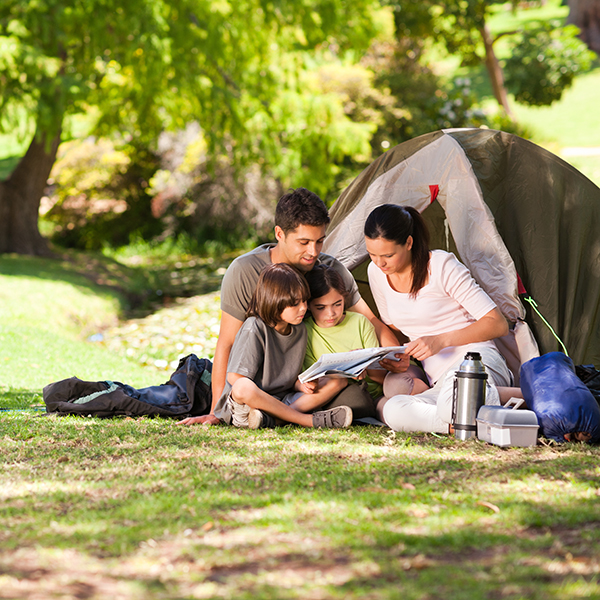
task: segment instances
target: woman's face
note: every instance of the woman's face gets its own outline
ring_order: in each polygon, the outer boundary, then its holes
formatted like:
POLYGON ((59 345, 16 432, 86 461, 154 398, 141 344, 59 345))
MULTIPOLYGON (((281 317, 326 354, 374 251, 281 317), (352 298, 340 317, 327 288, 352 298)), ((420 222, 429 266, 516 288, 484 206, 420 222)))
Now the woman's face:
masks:
POLYGON ((309 303, 309 308, 313 318, 318 327, 325 328, 333 327, 341 322, 344 317, 344 297, 336 290, 332 288, 326 295, 313 299, 309 303))
POLYGON ((365 240, 367 250, 372 261, 381 271, 387 275, 404 272, 411 269, 411 251, 413 239, 410 235, 404 245, 398 244, 394 241, 383 238, 377 238, 373 239, 366 237, 365 240))

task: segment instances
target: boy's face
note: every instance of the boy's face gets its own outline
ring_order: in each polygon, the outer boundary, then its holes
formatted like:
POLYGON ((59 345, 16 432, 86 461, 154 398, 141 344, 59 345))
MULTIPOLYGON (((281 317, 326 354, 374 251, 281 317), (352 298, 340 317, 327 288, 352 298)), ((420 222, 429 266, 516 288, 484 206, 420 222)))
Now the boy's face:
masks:
POLYGON ((275 234, 278 244, 278 248, 285 262, 303 272, 309 272, 315 265, 322 248, 325 237, 326 226, 299 225, 296 229, 285 234, 281 228, 277 226, 275 228, 275 234))

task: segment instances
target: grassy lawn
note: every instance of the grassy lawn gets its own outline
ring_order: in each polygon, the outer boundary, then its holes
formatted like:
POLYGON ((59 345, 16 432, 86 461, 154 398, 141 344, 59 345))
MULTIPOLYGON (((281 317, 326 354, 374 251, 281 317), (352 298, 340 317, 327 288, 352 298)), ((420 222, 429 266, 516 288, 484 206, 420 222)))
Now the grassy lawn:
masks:
MULTIPOLYGON (((0 412, 0 598, 182 599, 201 598, 521 599, 600 598, 600 453, 597 447, 572 444, 503 449, 475 441, 460 443, 449 437, 397 434, 375 427, 356 427, 343 431, 306 431, 294 426, 254 432, 226 428, 180 427, 170 420, 39 417, 39 412, 25 410, 0 412)), ((82 277, 79 262, 1 257, 0 262, 0 406, 25 408, 40 404, 42 385, 72 375, 94 380, 108 377, 141 386, 166 381, 165 368, 141 361, 136 346, 115 342, 128 326, 137 325, 139 344, 166 335, 170 345, 193 343, 209 355, 209 343, 177 323, 184 321, 197 330, 203 310, 209 320, 219 314, 215 293, 164 308, 153 316, 117 325, 116 316, 128 308, 122 290, 93 282, 110 276, 82 277), (106 337, 100 344, 86 341, 89 332, 102 329, 106 337)), ((133 285, 137 279, 125 268, 119 277, 133 285)), ((108 261, 113 277, 118 279, 118 264, 108 261)))

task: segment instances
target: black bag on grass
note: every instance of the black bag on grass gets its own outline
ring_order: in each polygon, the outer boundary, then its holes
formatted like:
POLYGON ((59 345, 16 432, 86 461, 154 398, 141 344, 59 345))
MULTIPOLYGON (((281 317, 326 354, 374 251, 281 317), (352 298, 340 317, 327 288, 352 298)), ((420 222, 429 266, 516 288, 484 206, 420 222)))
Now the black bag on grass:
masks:
POLYGON ((597 370, 594 365, 590 364, 591 365, 576 365, 575 370, 576 374, 590 391, 598 403, 600 404, 600 371, 597 370))
POLYGON ((163 416, 180 418, 208 414, 211 406, 211 380, 212 362, 207 359, 199 359, 196 355, 192 354, 181 359, 176 370, 165 384, 139 389, 119 382, 103 381, 95 382, 83 381, 75 377, 49 384, 43 390, 43 397, 48 413, 52 413, 102 417, 110 417, 122 415, 131 416, 163 416))

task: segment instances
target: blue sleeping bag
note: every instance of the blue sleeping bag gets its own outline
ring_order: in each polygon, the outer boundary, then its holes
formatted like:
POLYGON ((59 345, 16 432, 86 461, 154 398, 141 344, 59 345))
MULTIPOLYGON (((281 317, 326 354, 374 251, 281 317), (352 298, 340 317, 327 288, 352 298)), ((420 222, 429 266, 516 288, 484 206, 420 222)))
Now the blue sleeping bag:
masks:
POLYGON ((576 375, 572 360, 561 352, 552 352, 530 360, 522 365, 520 371, 521 389, 528 406, 536 415, 539 421, 541 434, 558 442, 565 442, 565 434, 588 433, 590 442, 600 442, 600 408, 591 392, 576 375))

